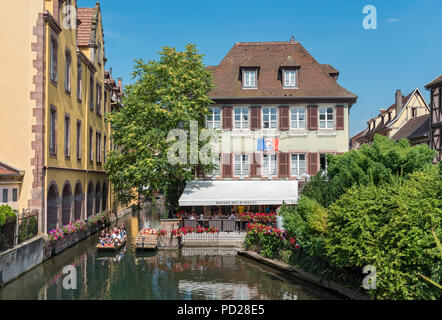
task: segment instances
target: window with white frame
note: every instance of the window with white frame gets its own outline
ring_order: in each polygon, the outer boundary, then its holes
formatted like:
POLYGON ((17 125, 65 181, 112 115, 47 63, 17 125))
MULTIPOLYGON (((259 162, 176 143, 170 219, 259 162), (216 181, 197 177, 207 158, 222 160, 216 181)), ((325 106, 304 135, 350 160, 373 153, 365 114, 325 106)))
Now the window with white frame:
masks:
POLYGON ((292 154, 291 157, 291 175, 294 176, 301 176, 301 175, 306 173, 306 158, 305 154, 292 154))
POLYGON ((303 107, 291 107, 290 110, 290 125, 291 129, 304 129, 307 127, 305 126, 306 120, 306 109, 303 107))
POLYGON ((283 84, 285 88, 295 88, 297 87, 296 74, 296 70, 284 70, 283 73, 283 84))
POLYGON ((276 129, 277 127, 277 108, 262 108, 262 116, 263 121, 262 128, 265 129, 276 129))
POLYGON ((209 110, 210 114, 206 117, 206 127, 209 129, 220 129, 221 127, 221 108, 217 107, 212 107, 214 108, 209 108, 209 110))
POLYGON ((234 128, 237 129, 245 129, 249 128, 249 109, 247 108, 234 108, 234 128))
POLYGON ((235 155, 234 160, 234 175, 242 177, 243 176, 248 176, 249 174, 249 159, 248 155, 235 155))
POLYGON ((333 129, 334 127, 334 108, 332 107, 323 107, 319 108, 319 128, 322 129, 333 129))
POLYGON ((267 177, 272 177, 277 175, 277 155, 275 154, 264 154, 263 156, 262 169, 262 176, 267 177))
POLYGON ((256 69, 252 70, 246 70, 243 70, 243 88, 257 88, 256 81, 256 77, 257 71, 256 69))

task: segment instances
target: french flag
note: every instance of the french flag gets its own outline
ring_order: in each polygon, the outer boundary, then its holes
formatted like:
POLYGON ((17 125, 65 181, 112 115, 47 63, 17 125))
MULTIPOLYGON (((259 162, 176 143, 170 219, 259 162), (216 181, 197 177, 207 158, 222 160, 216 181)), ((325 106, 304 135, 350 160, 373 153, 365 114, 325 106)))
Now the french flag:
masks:
POLYGON ((258 139, 258 143, 257 150, 260 151, 279 151, 279 138, 260 138, 262 139, 258 139))

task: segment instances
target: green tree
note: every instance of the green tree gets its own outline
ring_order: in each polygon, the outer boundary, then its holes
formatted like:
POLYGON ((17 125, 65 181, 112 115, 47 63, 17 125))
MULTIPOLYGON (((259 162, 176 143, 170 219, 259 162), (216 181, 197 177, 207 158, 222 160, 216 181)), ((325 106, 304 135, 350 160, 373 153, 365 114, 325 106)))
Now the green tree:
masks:
POLYGON ((343 194, 346 190, 354 185, 367 185, 371 183, 377 185, 381 183, 390 183, 395 176, 407 177, 410 173, 422 170, 427 167, 432 165, 432 160, 437 153, 426 145, 411 146, 406 139, 396 142, 386 137, 380 135, 376 135, 371 145, 363 145, 360 150, 353 150, 341 155, 328 155, 328 166, 326 175, 318 175, 313 178, 311 183, 305 189, 303 194, 315 200, 324 207, 328 207, 343 194))
MULTIPOLYGON (((113 142, 119 149, 110 153, 106 165, 106 169, 118 199, 125 203, 132 200, 135 191, 145 200, 150 200, 155 192, 164 190, 173 201, 172 205, 176 206, 178 195, 182 192, 186 181, 194 178, 194 171, 197 165, 204 169, 211 169, 212 164, 203 164, 198 156, 198 164, 188 161, 184 164, 170 165, 168 158, 168 153, 173 147, 175 140, 171 141, 167 139, 170 131, 174 129, 190 130, 190 121, 197 121, 198 136, 204 131, 204 118, 208 113, 208 107, 212 102, 208 94, 213 87, 211 72, 204 67, 201 56, 194 45, 187 45, 185 50, 181 52, 169 47, 163 47, 158 61, 145 62, 141 60, 137 61, 132 75, 135 80, 134 84, 126 86, 123 107, 120 111, 106 115, 113 129, 112 138, 113 142)), ((199 149, 207 142, 197 140, 199 149)), ((190 148, 187 148, 186 159, 189 160, 190 148)))

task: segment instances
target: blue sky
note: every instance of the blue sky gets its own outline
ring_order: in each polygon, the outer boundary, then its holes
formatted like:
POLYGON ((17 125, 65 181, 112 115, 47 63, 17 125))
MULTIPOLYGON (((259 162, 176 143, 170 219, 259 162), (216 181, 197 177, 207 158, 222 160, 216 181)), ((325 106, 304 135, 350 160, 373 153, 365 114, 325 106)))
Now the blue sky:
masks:
MULTIPOLYGON (((106 45, 107 68, 113 67, 113 77, 122 77, 125 83, 130 83, 134 59, 150 60, 158 57, 157 53, 164 44, 182 50, 187 43, 194 43, 205 58, 206 65, 217 65, 237 41, 288 41, 292 34, 321 63, 331 64, 341 72, 338 83, 359 96, 358 102, 351 108, 350 134, 353 135, 365 128, 367 119, 378 115, 379 109, 389 107, 393 103, 395 90, 400 88, 405 96, 418 86, 428 101, 429 94, 423 86, 442 73, 442 6, 440 0, 366 0, 325 0, 307 1, 293 0, 289 1, 209 0, 163 1, 155 0, 101 0, 106 45), (377 10, 377 30, 365 30, 362 26, 364 15, 361 10, 367 5, 374 5, 377 10)), ((78 0, 79 7, 94 7, 96 0, 78 0)))

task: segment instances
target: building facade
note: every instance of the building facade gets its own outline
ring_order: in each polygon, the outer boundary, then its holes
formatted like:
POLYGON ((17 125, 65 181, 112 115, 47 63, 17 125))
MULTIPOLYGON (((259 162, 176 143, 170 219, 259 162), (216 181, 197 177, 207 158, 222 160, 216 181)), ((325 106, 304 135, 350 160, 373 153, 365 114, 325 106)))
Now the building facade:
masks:
MULTIPOLYGON (((357 101, 357 96, 340 86, 337 81, 339 73, 333 66, 319 64, 300 43, 293 40, 285 42, 258 42, 236 43, 219 65, 208 67, 213 73, 215 88, 209 93, 214 103, 206 120, 207 128, 217 130, 221 140, 213 147, 217 156, 215 172, 205 173, 198 170, 197 177, 201 180, 211 181, 214 186, 219 182, 237 182, 236 186, 230 183, 229 190, 244 182, 249 193, 258 197, 258 190, 284 194, 283 188, 290 188, 288 184, 278 184, 277 181, 299 181, 316 174, 322 169, 326 169, 326 155, 344 153, 348 150, 350 108, 357 101), (252 181, 268 182, 267 184, 251 183, 252 181)), ((248 204, 277 204, 269 199, 267 203, 263 203, 256 199, 250 199, 242 202, 250 209, 248 204)), ((267 192, 259 192, 263 197, 267 192)), ((180 204, 185 204, 184 197, 180 204)), ((264 210, 260 207, 253 210, 264 210)))
POLYGON ((442 161, 442 97, 442 75, 426 85, 425 88, 430 91, 431 95, 430 109, 431 111, 430 116, 431 132, 431 136, 430 140, 432 149, 436 150, 438 153, 437 157, 435 158, 435 162, 439 162, 442 161))
POLYGON ((367 121, 367 128, 350 139, 350 149, 357 149, 364 144, 370 144, 373 140, 376 134, 385 136, 396 141, 400 140, 407 137, 412 144, 429 143, 429 128, 424 127, 429 116, 429 107, 420 90, 417 88, 404 97, 400 89, 395 92, 395 103, 386 109, 381 109, 378 116, 367 121))
POLYGON ((104 169, 106 153, 110 146, 110 127, 103 115, 110 111, 113 95, 121 93, 121 88, 107 86, 105 75, 105 56, 101 10, 98 2, 94 8, 78 8, 75 0, 17 0, 12 7, 6 2, 0 3, 2 29, 0 39, 7 44, 2 53, 1 68, 4 72, 1 82, 0 94, 5 106, 0 111, 0 134, 10 139, 3 139, 0 148, 0 159, 5 162, 25 172, 20 190, 18 209, 30 209, 39 213, 39 227, 41 232, 47 232, 52 229, 80 219, 86 219, 92 215, 110 208, 109 186, 104 169), (16 20, 21 22, 11 33, 6 26, 17 25, 16 20))
POLYGON ((19 169, 17 169, 5 163, 0 162, 0 201, 0 206, 4 205, 8 205, 14 210, 19 210, 18 204, 20 200, 19 198, 22 185, 23 179, 25 172, 19 169))

